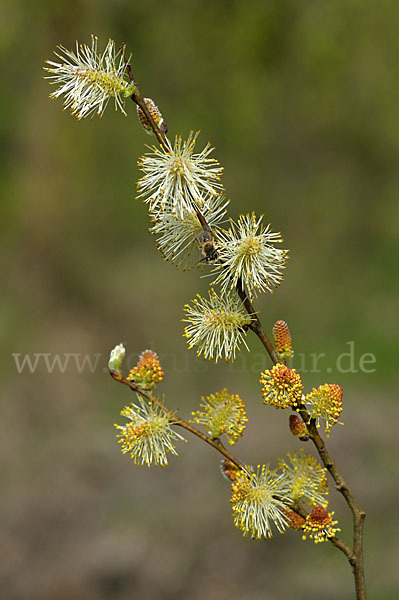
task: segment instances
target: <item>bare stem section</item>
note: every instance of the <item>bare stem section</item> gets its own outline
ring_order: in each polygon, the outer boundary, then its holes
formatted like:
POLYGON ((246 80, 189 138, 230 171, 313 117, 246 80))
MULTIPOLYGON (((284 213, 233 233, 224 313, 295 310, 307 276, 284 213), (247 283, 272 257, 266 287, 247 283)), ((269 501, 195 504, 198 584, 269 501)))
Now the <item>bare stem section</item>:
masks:
POLYGON ((260 320, 257 315, 254 308, 245 291, 240 280, 239 280, 237 284, 237 292, 243 304, 249 315, 251 315, 252 320, 250 328, 258 337, 268 353, 271 359, 274 364, 281 362, 277 353, 265 331, 260 320))

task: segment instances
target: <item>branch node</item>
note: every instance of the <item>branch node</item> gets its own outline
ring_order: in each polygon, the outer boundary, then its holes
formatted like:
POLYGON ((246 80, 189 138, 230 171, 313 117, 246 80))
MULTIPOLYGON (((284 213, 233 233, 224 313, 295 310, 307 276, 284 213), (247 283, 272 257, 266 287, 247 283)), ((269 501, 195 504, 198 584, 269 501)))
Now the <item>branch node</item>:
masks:
POLYGON ((348 557, 348 560, 352 567, 354 568, 357 562, 357 557, 353 554, 348 557))

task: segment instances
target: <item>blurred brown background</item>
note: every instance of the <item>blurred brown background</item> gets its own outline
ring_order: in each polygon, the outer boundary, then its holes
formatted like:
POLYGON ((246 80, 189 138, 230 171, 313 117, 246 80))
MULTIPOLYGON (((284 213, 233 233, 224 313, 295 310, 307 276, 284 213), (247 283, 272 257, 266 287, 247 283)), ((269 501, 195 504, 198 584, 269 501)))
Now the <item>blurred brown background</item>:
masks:
MULTIPOLYGON (((132 400, 127 389, 114 383, 104 371, 109 350, 123 340, 134 364, 137 353, 149 346, 160 354, 167 375, 161 389, 169 406, 188 416, 201 397, 225 386, 247 399, 250 423, 235 451, 245 463, 272 462, 299 445, 288 433, 286 413, 261 406, 258 372, 268 364, 258 340, 249 338, 251 353, 240 356, 234 366, 207 364, 185 349, 181 306, 207 285, 197 272, 183 273, 161 260, 149 235, 145 205, 135 200, 136 162, 149 139, 140 128, 131 105, 127 119, 109 108, 103 118, 77 122, 61 110, 61 102, 48 100, 49 84, 42 79, 42 64, 59 42, 69 48, 97 33, 103 46, 110 36, 133 51, 133 69, 144 95, 154 97, 165 115, 171 135, 201 129, 199 149, 210 139, 225 170, 224 180, 233 216, 254 209, 283 234, 291 255, 283 287, 256 303, 268 331, 278 317, 289 321, 306 386, 332 382, 344 384, 344 427, 336 426, 329 441, 331 452, 366 512, 366 569, 371 599, 390 600, 398 597, 397 494, 397 427, 399 412, 394 392, 397 369, 398 160, 399 148, 398 108, 399 6, 397 0, 269 1, 125 1, 18 0, 2 3, 0 121, 1 333, 2 349, 0 590, 4 600, 200 599, 219 600, 349 599, 354 597, 350 570, 341 554, 328 544, 317 546, 292 532, 263 543, 244 539, 231 521, 228 486, 218 473, 219 455, 193 438, 166 469, 139 468, 119 452, 113 427, 122 406, 132 400), (43 356, 31 373, 27 366, 19 373, 14 355, 72 355, 64 373, 46 368, 43 356), (367 352, 376 356, 373 373, 361 372, 359 360, 367 352), (74 355, 99 360, 96 369, 76 367, 74 355), (316 373, 311 373, 311 353, 325 353, 316 373), (337 356, 354 349, 353 369, 346 356, 337 370, 337 356)), ((350 543, 350 517, 342 501, 332 490, 330 504, 340 522, 344 539, 350 543)))

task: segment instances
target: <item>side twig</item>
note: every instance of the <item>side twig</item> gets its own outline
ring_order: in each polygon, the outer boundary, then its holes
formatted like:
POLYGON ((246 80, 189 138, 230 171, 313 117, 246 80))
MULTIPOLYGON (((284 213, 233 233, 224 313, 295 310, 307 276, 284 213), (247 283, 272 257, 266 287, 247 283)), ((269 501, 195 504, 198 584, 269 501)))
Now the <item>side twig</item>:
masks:
MULTIPOLYGON (((110 374, 113 379, 129 387, 131 390, 144 397, 148 402, 157 404, 163 411, 169 415, 171 423, 180 426, 196 436, 200 439, 208 444, 239 468, 245 470, 245 465, 230 452, 227 450, 219 439, 213 439, 203 433, 186 421, 178 417, 169 409, 153 394, 149 391, 145 390, 126 378, 119 372, 111 370, 110 374)), ((336 535, 328 539, 335 547, 341 551, 349 558, 352 554, 351 549, 336 535)), ((291 510, 295 512, 302 517, 306 519, 307 513, 301 507, 286 506, 291 510)))
POLYGON ((122 376, 118 371, 109 371, 112 378, 121 383, 128 386, 131 390, 146 398, 149 402, 157 404, 158 406, 170 416, 170 421, 175 424, 180 426, 198 437, 203 441, 210 445, 238 467, 238 468, 243 469, 244 465, 226 449, 220 441, 209 437, 200 431, 189 423, 177 416, 169 409, 155 396, 150 391, 144 390, 131 381, 122 376))

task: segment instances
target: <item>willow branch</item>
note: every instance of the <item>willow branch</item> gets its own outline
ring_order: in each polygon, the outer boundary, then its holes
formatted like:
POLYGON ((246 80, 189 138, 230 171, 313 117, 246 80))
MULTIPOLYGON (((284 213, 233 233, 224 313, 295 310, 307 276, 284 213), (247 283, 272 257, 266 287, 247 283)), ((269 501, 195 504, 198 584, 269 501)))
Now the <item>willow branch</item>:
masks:
MULTIPOLYGON (((231 453, 224 447, 220 440, 211 438, 184 420, 178 417, 169 409, 151 392, 142 388, 126 378, 119 372, 111 370, 110 373, 111 377, 118 382, 128 386, 131 390, 144 397, 148 402, 156 404, 166 413, 169 414, 170 422, 183 428, 190 432, 211 446, 240 469, 245 470, 245 466, 231 453)), ((340 550, 348 557, 352 556, 352 552, 348 546, 336 535, 328 539, 336 548, 340 550)), ((307 514, 301 506, 286 506, 303 518, 306 519, 307 514)))
POLYGON ((131 390, 146 398, 149 402, 157 404, 159 407, 169 415, 170 422, 180 426, 201 439, 203 441, 210 445, 219 452, 226 458, 233 463, 240 469, 245 469, 244 465, 226 449, 220 441, 220 440, 211 438, 178 416, 165 406, 163 404, 160 400, 149 391, 143 389, 124 377, 117 371, 109 371, 112 378, 121 383, 128 386, 131 390))
MULTIPOLYGON (((303 405, 299 411, 308 428, 309 434, 324 465, 330 473, 336 484, 336 488, 344 497, 353 515, 354 530, 353 551, 346 546, 343 541, 335 536, 328 540, 345 554, 352 567, 354 575, 357 600, 366 600, 363 558, 363 524, 366 513, 360 508, 337 468, 317 430, 314 420, 310 419, 309 413, 303 405)), ((127 385, 134 391, 144 396, 151 402, 155 402, 171 415, 171 421, 189 431, 213 447, 239 468, 244 467, 232 454, 228 452, 220 442, 205 435, 185 421, 177 417, 149 392, 145 393, 133 383, 124 378, 115 372, 110 372, 113 378, 127 385)), ((251 317, 251 329, 257 336, 265 348, 273 363, 276 364, 281 361, 262 324, 244 288, 241 280, 239 278, 236 288, 238 294, 247 312, 251 317)), ((132 99, 143 111, 160 144, 165 150, 169 151, 166 135, 158 127, 148 109, 133 76, 130 64, 127 64, 127 71, 130 79, 136 86, 132 99)), ((212 234, 211 228, 194 202, 194 207, 201 226, 212 234)))
MULTIPOLYGON (((258 337, 264 346, 274 364, 280 361, 278 355, 264 329, 256 313, 254 308, 243 287, 241 279, 240 278, 236 285, 237 292, 252 320, 251 324, 251 328, 258 337)), ((141 109, 144 113, 151 127, 161 146, 167 151, 169 151, 166 135, 159 128, 155 122, 142 96, 132 72, 131 65, 126 63, 127 72, 131 82, 135 84, 135 91, 131 98, 141 109)), ((199 209, 193 197, 193 206, 201 226, 206 230, 214 237, 214 235, 206 219, 199 209)))

